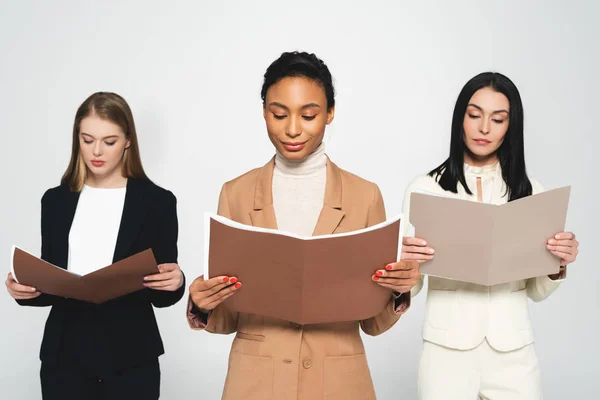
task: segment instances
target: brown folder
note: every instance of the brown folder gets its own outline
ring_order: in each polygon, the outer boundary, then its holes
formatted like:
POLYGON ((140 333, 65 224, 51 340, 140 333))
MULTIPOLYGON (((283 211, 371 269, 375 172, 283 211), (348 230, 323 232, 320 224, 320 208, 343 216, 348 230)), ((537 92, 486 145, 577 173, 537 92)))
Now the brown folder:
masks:
POLYGON ((371 278, 375 271, 398 259, 400 224, 400 217, 363 230, 348 233, 309 237, 303 237, 271 229, 258 228, 241 224, 213 214, 207 214, 205 225, 205 277, 226 276, 236 276, 244 285, 236 294, 225 301, 226 306, 235 311, 258 314, 302 324, 308 324, 360 320, 372 317, 382 311, 391 299, 391 291, 376 284, 371 278))
POLYGON ((83 276, 73 273, 42 260, 14 246, 12 252, 12 270, 14 279, 21 284, 34 287, 40 292, 99 304, 107 301, 145 288, 143 278, 148 275, 158 273, 158 267, 151 248, 108 266, 83 276))
POLYGON ((420 272, 424 274, 488 286, 557 273, 560 267, 560 260, 546 249, 547 240, 551 238, 557 233, 564 231, 571 187, 563 187, 527 197, 501 205, 495 205, 420 193, 411 193, 410 223, 415 226, 415 235, 426 240, 429 246, 435 249, 435 258, 420 265, 420 272))

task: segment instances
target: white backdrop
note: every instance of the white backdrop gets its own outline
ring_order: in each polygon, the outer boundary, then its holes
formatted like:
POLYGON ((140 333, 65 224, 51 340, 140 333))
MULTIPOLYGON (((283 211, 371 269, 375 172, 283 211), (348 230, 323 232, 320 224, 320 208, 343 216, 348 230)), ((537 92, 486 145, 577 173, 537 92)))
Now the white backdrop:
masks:
MULTIPOLYGON (((510 76, 522 92, 526 117, 526 149, 529 173, 549 188, 572 184, 568 228, 576 232, 581 242, 579 261, 569 268, 569 278, 549 300, 531 306, 546 399, 584 398, 597 388, 599 349, 596 339, 599 322, 597 284, 600 274, 593 252, 600 212, 594 205, 598 180, 591 160, 600 142, 597 121, 600 85, 596 76, 600 69, 598 16, 600 7, 592 1, 410 2, 395 1, 345 2, 205 1, 2 1, 0 5, 0 113, 2 194, 0 198, 0 253, 6 254, 5 275, 12 243, 39 254, 40 197, 47 188, 57 185, 68 161, 75 108, 93 91, 116 91, 129 101, 137 123, 144 165, 152 180, 174 192, 179 199, 180 263, 190 281, 200 273, 203 253, 202 212, 215 210, 221 183, 266 162, 274 152, 265 132, 259 93, 265 68, 283 51, 302 50, 314 52, 329 65, 337 86, 336 118, 328 131, 327 152, 338 165, 381 185, 389 216, 400 212, 404 189, 412 178, 438 165, 447 156, 452 108, 463 83, 479 72, 492 69, 510 76)), ((223 385, 231 337, 190 331, 185 320, 185 301, 168 309, 156 310, 167 353, 161 358, 163 399, 218 399, 223 385)), ((38 353, 48 309, 20 308, 5 293, 0 296, 1 316, 0 399, 40 399, 38 353)), ((411 309, 388 334, 364 339, 379 399, 416 399, 416 377, 425 294, 415 298, 411 309)))

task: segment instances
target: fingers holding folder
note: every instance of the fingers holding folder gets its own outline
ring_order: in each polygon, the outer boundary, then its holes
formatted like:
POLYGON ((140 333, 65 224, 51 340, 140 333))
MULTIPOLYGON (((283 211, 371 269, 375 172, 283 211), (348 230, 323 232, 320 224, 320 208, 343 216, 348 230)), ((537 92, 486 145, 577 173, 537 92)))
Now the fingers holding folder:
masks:
POLYGON ((16 300, 26 300, 38 297, 41 293, 33 287, 24 285, 17 283, 13 277, 12 273, 9 273, 5 284, 10 295, 12 297, 16 300))
POLYGON ((433 259, 435 250, 432 248, 427 246, 427 241, 423 239, 419 238, 411 237, 403 237, 402 242, 402 253, 401 260, 416 260, 419 264, 433 259))
POLYGON ((577 257, 579 243, 576 239, 576 235, 571 232, 561 232, 554 237, 548 240, 546 248, 553 254, 561 259, 561 266, 565 266, 575 261, 577 257))
POLYGON ((410 291, 412 287, 416 286, 420 278, 419 263, 415 261, 400 261, 398 262, 388 264, 384 269, 377 270, 376 273, 371 278, 379 284, 379 285, 400 293, 405 293, 410 291))
POLYGON ((170 291, 175 291, 180 288, 184 281, 183 274, 178 264, 174 263, 159 264, 158 267, 159 273, 152 274, 144 277, 144 286, 155 290, 170 291))
POLYGON ((220 276, 205 280, 203 275, 194 280, 189 289, 192 300, 196 306, 202 310, 207 311, 212 310, 228 298, 235 294, 238 289, 242 287, 242 283, 238 281, 236 277, 220 276))

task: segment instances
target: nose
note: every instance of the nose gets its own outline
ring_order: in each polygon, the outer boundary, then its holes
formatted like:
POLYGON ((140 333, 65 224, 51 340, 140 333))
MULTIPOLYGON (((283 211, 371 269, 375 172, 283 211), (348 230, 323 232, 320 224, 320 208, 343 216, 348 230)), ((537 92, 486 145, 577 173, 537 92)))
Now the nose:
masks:
POLYGON ((485 135, 489 134, 490 126, 490 121, 487 119, 482 117, 479 129, 481 133, 485 135))
POLYGON ((288 124, 286 128, 286 136, 290 137, 291 138, 295 138, 301 135, 302 131, 300 121, 296 118, 288 118, 289 123, 288 124))
POLYGON ((102 155, 103 153, 103 148, 102 141, 96 141, 94 145, 93 152, 94 156, 98 157, 102 155))

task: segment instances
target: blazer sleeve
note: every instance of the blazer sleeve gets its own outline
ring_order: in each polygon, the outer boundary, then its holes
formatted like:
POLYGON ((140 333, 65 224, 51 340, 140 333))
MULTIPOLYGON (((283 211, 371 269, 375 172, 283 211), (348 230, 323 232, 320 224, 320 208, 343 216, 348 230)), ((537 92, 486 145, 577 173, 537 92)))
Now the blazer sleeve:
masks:
POLYGON ((548 276, 543 276, 539 277, 531 278, 526 281, 527 293, 528 297, 532 299, 535 302, 539 302, 545 299, 553 293, 560 285, 566 278, 566 269, 562 268, 561 267, 561 271, 557 274, 557 279, 553 279, 548 276))
MULTIPOLYGON (((53 227, 54 213, 55 212, 53 191, 51 190, 46 191, 42 198, 41 203, 41 257, 43 260, 51 263, 52 258, 51 251, 51 239, 53 227)), ((36 298, 25 300, 15 300, 19 305, 26 306, 33 306, 38 307, 51 306, 63 300, 63 298, 49 294, 43 293, 36 298)))
MULTIPOLYGON (((237 331, 238 316, 238 312, 233 311, 222 303, 208 313, 203 312, 195 306, 190 296, 188 299, 187 312, 187 318, 190 328, 197 330, 206 330, 209 332, 219 334, 229 334, 237 331)), ((219 197, 218 214, 229 219, 232 217, 227 195, 227 184, 224 184, 219 197)))
MULTIPOLYGON (((153 250, 158 264, 171 263, 177 263, 178 255, 178 246, 177 248, 178 234, 177 198, 168 190, 165 199, 157 211, 158 225, 157 242, 153 250)), ((180 288, 175 291, 165 291, 149 289, 151 302, 155 307, 160 308, 171 306, 178 302, 183 296, 185 289, 185 277, 182 270, 183 279, 183 283, 180 288)))
MULTIPOLYGON (((390 295, 390 301, 383 311, 371 318, 360 321, 361 328, 366 334, 374 336, 378 335, 388 330, 398 321, 400 317, 410 306, 410 292, 397 295, 390 295)), ((386 221, 385 208, 382 195, 378 187, 375 187, 373 198, 369 211, 367 224, 370 226, 386 221)))

